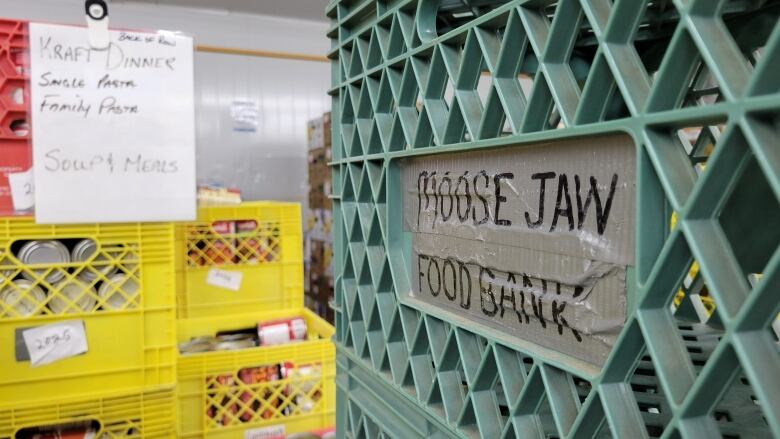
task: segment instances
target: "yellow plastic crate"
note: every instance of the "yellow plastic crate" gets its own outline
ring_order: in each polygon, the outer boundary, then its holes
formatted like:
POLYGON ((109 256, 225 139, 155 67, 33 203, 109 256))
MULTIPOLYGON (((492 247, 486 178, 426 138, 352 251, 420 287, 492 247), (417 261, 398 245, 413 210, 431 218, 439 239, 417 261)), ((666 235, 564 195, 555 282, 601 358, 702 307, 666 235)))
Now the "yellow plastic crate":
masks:
POLYGON ((303 307, 303 263, 301 209, 298 203, 264 202, 252 202, 234 206, 212 206, 199 208, 198 221, 182 224, 177 227, 177 253, 178 291, 177 315, 179 319, 259 312, 280 309, 294 309, 303 307), (207 283, 208 272, 214 269, 223 270, 229 274, 240 273, 241 279, 240 288, 236 291, 207 283))
POLYGON ((0 439, 14 439, 25 436, 29 429, 39 427, 60 426, 70 424, 89 423, 99 429, 95 437, 99 439, 128 438, 164 438, 168 439, 176 437, 176 414, 175 391, 172 386, 147 389, 149 390, 142 392, 104 394, 93 398, 80 399, 66 398, 51 400, 39 405, 22 405, 0 410, 0 439))
POLYGON ((87 397, 114 391, 119 392, 175 383, 175 298, 172 224, 36 225, 31 218, 0 218, 0 366, 0 408, 47 402, 55 396, 87 397), (57 323, 68 320, 83 321, 88 348, 86 353, 35 367, 27 359, 24 343, 17 344, 24 329, 57 323), (84 239, 93 240, 98 248, 88 261, 54 265, 24 265, 15 257, 26 241, 57 240, 70 245, 84 239), (31 291, 19 286, 19 278, 27 278, 26 283, 40 289, 31 291), (56 276, 74 282, 66 288, 56 276))
POLYGON ((181 342, 195 337, 213 335, 215 331, 235 329, 250 326, 258 322, 303 315, 307 323, 308 341, 276 346, 181 355, 178 362, 179 438, 201 438, 222 439, 243 437, 247 431, 284 425, 286 434, 316 430, 335 425, 335 348, 330 339, 334 332, 333 327, 310 311, 302 308, 297 310, 288 310, 255 314, 182 320, 178 324, 178 336, 181 342), (287 378, 259 383, 245 379, 245 372, 267 373, 262 369, 286 364, 292 371, 287 378))

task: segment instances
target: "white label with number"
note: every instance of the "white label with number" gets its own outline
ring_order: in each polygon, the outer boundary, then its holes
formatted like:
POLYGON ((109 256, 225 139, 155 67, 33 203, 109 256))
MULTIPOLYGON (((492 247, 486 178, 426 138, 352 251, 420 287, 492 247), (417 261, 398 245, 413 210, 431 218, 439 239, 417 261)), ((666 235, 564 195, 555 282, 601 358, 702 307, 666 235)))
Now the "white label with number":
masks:
POLYGON ((244 433, 244 439, 271 439, 284 438, 286 435, 285 425, 275 425, 275 426, 246 430, 244 433))
POLYGON ((210 285, 234 291, 238 291, 241 286, 243 273, 228 271, 214 268, 209 270, 206 281, 210 285))
POLYGON ((14 210, 20 211, 29 209, 34 206, 34 194, 33 169, 31 168, 26 171, 15 173, 9 173, 8 178, 14 210))
POLYGON ((87 341, 83 321, 79 320, 71 320, 33 328, 22 331, 23 338, 30 356, 31 365, 35 367, 51 363, 63 359, 82 354, 88 351, 87 341))

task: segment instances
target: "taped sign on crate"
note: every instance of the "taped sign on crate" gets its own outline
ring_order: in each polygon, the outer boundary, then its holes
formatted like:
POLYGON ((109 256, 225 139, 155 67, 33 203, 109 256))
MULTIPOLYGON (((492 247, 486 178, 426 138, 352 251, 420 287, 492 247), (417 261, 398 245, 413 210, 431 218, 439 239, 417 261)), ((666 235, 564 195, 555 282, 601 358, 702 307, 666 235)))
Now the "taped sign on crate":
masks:
POLYGON ((238 271, 230 271, 213 268, 207 272, 206 283, 209 285, 233 291, 238 291, 240 290, 243 277, 243 273, 238 271))
POLYGON ((285 425, 281 424, 271 426, 246 430, 244 432, 244 439, 282 439, 286 437, 286 432, 285 425))
POLYGON ((447 154, 410 159, 403 164, 405 230, 412 232, 412 297, 518 338, 596 365, 604 363, 626 319, 626 268, 634 263, 636 178, 635 147, 629 136, 618 135, 499 149, 447 154))
POLYGON ((18 330, 16 335, 17 341, 17 361, 30 361, 32 367, 37 367, 82 354, 88 351, 87 339, 83 320, 71 320, 30 328, 25 328, 18 330))
POLYGON ((33 23, 29 24, 31 108, 36 221, 40 223, 67 223, 194 220, 196 210, 193 57, 192 38, 170 32, 109 31, 110 43, 106 50, 95 50, 89 44, 87 30, 82 27, 33 23))

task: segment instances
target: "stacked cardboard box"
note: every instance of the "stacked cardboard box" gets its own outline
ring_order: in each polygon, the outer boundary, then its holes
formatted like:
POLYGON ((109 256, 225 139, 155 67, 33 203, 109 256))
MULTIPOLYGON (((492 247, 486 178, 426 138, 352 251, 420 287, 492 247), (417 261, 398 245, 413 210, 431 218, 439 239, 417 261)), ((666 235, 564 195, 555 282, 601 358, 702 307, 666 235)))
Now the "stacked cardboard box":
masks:
POLYGON ((306 276, 306 306, 333 323, 333 310, 327 305, 333 296, 333 284, 332 257, 333 253, 331 228, 332 226, 331 173, 328 163, 332 160, 331 149, 331 124, 330 113, 326 113, 323 117, 310 121, 308 125, 308 147, 309 209, 306 216, 305 226, 306 276))

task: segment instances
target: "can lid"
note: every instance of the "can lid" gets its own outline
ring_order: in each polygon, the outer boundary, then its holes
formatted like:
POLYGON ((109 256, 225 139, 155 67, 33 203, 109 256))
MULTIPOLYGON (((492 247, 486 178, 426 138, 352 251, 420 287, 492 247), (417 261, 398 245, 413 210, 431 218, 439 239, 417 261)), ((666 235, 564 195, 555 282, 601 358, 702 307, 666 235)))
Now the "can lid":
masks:
MULTIPOLYGON (((109 263, 110 259, 105 254, 101 253, 94 257, 92 269, 85 269, 81 271, 80 276, 89 281, 91 281, 99 277, 98 273, 107 276, 111 275, 117 271, 116 267, 109 263)), ((73 262, 84 262, 89 261, 98 250, 98 246, 96 242, 91 239, 83 239, 74 246, 71 256, 73 262)))
POLYGON ((43 289, 36 285, 35 283, 25 279, 19 279, 10 283, 0 294, 0 301, 3 301, 13 309, 17 316, 29 316, 34 314, 39 307, 46 299, 46 294, 43 289))
MULTIPOLYGON (((20 250, 17 257, 23 264, 43 264, 50 265, 61 264, 70 262, 70 253, 65 245, 58 241, 52 240, 43 240, 39 241, 28 241, 20 250)), ((46 277, 45 280, 51 283, 56 282, 63 278, 65 274, 63 270, 52 269, 46 277)), ((40 277, 47 269, 34 269, 33 272, 40 277)), ((28 273, 24 271, 23 276, 30 280, 36 280, 28 273)))
POLYGON ((104 300, 104 306, 109 309, 124 309, 137 293, 139 286, 136 280, 124 274, 115 274, 110 276, 103 282, 98 291, 98 295, 104 300))
POLYGON ((71 313, 81 311, 90 311, 94 309, 96 303, 95 290, 90 286, 89 282, 85 282, 78 277, 73 279, 64 279, 57 283, 54 288, 57 292, 52 294, 48 305, 51 310, 56 313, 71 313), (75 301, 75 306, 70 303, 75 301))
POLYGON ((18 254, 18 259, 25 264, 57 264, 70 262, 70 253, 65 245, 58 241, 52 240, 44 240, 40 241, 29 241, 21 248, 18 254))
POLYGON ((75 262, 83 262, 88 260, 97 250, 97 244, 93 240, 89 239, 83 239, 77 243, 74 247, 72 251, 72 260, 75 262))

